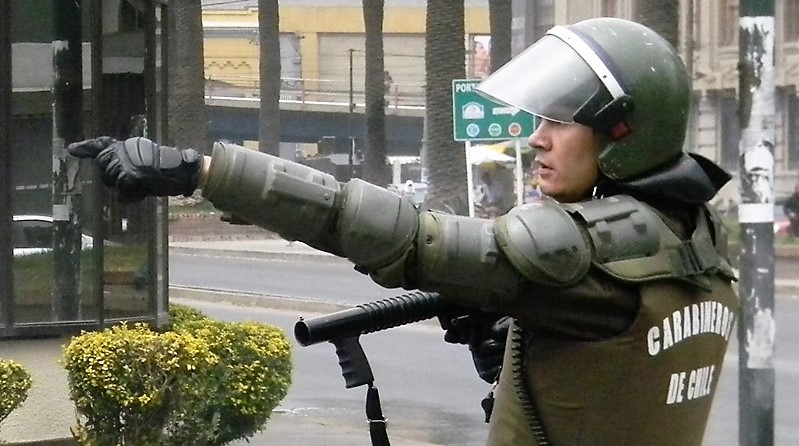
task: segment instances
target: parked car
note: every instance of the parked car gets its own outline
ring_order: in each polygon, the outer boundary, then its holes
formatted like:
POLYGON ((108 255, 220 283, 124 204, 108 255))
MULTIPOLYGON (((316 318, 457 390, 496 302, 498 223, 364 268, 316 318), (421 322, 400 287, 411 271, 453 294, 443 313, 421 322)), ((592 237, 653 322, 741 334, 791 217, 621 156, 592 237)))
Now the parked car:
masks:
MULTIPOLYGON (((16 257, 44 253, 52 250, 53 242, 53 217, 44 215, 14 215, 12 225, 12 235, 13 255, 16 257)), ((85 234, 81 234, 81 249, 86 250, 91 249, 93 245, 93 238, 85 234)))

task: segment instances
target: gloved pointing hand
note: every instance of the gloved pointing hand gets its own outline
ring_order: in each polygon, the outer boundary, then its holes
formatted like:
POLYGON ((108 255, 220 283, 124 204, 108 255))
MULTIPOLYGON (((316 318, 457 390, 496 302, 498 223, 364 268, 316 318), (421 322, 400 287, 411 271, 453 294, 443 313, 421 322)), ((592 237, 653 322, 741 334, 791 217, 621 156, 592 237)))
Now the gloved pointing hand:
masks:
POLYGON ((136 202, 148 196, 167 196, 180 195, 191 196, 197 187, 203 163, 203 155, 192 149, 181 150, 173 147, 160 146, 149 139, 137 137, 121 141, 105 136, 70 144, 67 149, 71 155, 81 158, 95 158, 101 167, 101 180, 106 186, 116 189, 119 193, 119 202, 136 202))

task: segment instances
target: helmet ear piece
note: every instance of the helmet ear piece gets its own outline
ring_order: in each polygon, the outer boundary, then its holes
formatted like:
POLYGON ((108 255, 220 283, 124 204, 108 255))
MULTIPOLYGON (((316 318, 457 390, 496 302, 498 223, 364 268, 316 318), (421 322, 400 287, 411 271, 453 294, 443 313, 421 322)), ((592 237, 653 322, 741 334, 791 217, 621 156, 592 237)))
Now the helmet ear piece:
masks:
POLYGON ((609 94, 600 90, 585 102, 574 115, 574 121, 600 131, 608 135, 613 141, 617 141, 630 133, 631 129, 626 119, 634 109, 634 102, 632 97, 626 94, 611 100, 608 102, 609 94))

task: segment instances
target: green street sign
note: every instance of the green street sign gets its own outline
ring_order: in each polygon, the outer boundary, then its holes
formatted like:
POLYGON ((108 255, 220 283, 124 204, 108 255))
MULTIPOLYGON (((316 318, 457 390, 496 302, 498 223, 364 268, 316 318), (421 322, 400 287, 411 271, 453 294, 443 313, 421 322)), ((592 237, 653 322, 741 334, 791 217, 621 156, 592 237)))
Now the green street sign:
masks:
POLYGON ((481 81, 473 78, 469 80, 452 80, 454 140, 459 141, 490 140, 505 140, 526 137, 532 134, 537 124, 537 118, 533 115, 510 106, 492 101, 477 92, 476 88, 481 81))

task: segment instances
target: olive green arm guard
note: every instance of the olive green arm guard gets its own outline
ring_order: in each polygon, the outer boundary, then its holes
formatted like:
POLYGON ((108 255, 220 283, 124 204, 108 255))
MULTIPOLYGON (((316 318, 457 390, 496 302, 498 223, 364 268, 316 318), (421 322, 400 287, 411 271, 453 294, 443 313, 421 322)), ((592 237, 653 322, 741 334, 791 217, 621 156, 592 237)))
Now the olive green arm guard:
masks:
POLYGON ((217 208, 292 240, 300 240, 316 248, 350 259, 357 267, 383 286, 434 291, 467 297, 460 304, 489 308, 495 307, 499 298, 509 299, 515 296, 523 278, 507 260, 496 244, 493 221, 427 212, 418 213, 412 203, 387 190, 359 180, 353 180, 341 186, 332 176, 293 162, 231 144, 216 143, 207 174, 201 187, 204 194, 217 208))
POLYGON ((412 204, 389 191, 359 180, 353 180, 343 186, 332 176, 300 164, 232 144, 216 143, 202 188, 203 194, 220 210, 231 213, 244 220, 274 232, 289 240, 300 240, 315 248, 348 258, 364 270, 371 271, 394 261, 412 246, 418 222, 416 210, 412 204))

